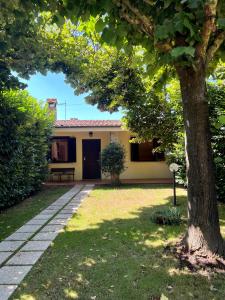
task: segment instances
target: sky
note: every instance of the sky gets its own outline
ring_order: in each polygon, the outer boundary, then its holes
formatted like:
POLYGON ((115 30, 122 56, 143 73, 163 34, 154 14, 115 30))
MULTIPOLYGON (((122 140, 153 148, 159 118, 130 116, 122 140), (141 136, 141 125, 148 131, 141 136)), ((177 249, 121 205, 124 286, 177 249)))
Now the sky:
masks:
POLYGON ((58 102, 57 113, 57 118, 58 120, 74 118, 83 119, 119 119, 122 117, 122 113, 119 112, 111 114, 107 112, 101 112, 94 106, 85 103, 85 95, 75 96, 73 90, 70 85, 64 82, 65 78, 63 74, 59 74, 53 73, 48 72, 46 76, 39 74, 39 73, 30 77, 28 81, 22 80, 28 85, 27 89, 30 94, 31 95, 41 101, 46 101, 47 98, 57 98, 58 102), (66 103, 66 111, 65 108, 65 101, 66 103))

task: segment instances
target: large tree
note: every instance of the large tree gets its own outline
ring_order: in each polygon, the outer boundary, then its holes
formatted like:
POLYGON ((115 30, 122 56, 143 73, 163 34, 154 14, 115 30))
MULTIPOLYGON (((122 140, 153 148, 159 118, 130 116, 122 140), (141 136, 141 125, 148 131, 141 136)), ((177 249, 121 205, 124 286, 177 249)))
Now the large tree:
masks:
POLYGON ((188 208, 189 218, 188 229, 183 242, 186 248, 193 253, 215 253, 224 256, 225 252, 224 242, 220 232, 215 186, 215 175, 212 154, 208 106, 206 95, 206 76, 212 69, 212 62, 223 56, 225 33, 225 4, 223 0, 167 0, 163 1, 137 0, 114 0, 90 1, 79 0, 63 2, 60 12, 73 20, 77 20, 80 16, 86 20, 90 15, 99 16, 99 20, 96 25, 96 29, 101 32, 103 41, 129 52, 134 45, 141 45, 145 48, 146 68, 152 69, 147 62, 148 56, 154 55, 157 63, 164 66, 169 65, 173 67, 180 81, 186 138, 186 151, 188 186, 188 208))
POLYGON ((53 1, 40 0, 40 1, 31 0, 27 1, 19 0, 1 0, 0 3, 0 90, 12 88, 23 88, 26 86, 20 82, 17 75, 26 78, 38 71, 45 73, 47 69, 47 62, 49 58, 49 54, 48 50, 43 43, 40 32, 46 21, 41 15, 41 12, 50 9, 54 11, 56 7, 57 3, 53 1))

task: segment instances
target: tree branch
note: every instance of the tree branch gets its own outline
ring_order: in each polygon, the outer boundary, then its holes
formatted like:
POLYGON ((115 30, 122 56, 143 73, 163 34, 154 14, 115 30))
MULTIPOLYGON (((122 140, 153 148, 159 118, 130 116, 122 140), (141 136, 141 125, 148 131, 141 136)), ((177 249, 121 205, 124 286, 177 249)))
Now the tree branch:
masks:
POLYGON ((213 43, 208 49, 206 58, 206 62, 209 63, 213 58, 216 52, 220 47, 225 40, 225 31, 221 31, 223 32, 219 32, 216 36, 213 43))
POLYGON ((217 8, 218 0, 209 0, 206 4, 204 8, 205 20, 202 30, 201 35, 202 40, 200 44, 198 45, 196 49, 198 56, 204 58, 205 56, 209 41, 211 35, 215 30, 216 29, 215 22, 216 12, 217 8))
POLYGON ((116 4, 121 8, 121 16, 129 23, 133 25, 140 25, 143 32, 152 37, 154 32, 154 27, 149 17, 140 12, 140 10, 131 4, 129 0, 119 0, 121 1, 115 0, 116 4))

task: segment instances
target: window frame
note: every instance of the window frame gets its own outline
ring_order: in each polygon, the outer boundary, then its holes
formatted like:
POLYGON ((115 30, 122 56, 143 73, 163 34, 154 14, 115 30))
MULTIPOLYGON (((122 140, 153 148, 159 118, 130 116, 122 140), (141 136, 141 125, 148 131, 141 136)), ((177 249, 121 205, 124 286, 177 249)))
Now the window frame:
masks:
POLYGON ((50 163, 58 164, 59 163, 66 163, 64 164, 72 163, 76 163, 77 161, 77 141, 76 137, 72 136, 52 136, 50 140, 50 149, 49 153, 50 159, 50 163), (67 161, 61 160, 57 160, 57 161, 52 159, 52 144, 54 140, 64 140, 62 139, 67 140, 68 145, 67 148, 67 157, 68 157, 67 161), (73 157, 75 158, 71 159, 71 153, 73 153, 72 151, 70 154, 70 148, 71 142, 69 141, 73 140, 74 155, 73 157))
MULTIPOLYGON (((154 148, 154 143, 157 143, 157 139, 153 139, 152 141, 146 142, 144 143, 152 143, 152 155, 153 159, 151 160, 144 160, 134 159, 135 156, 132 152, 134 148, 134 144, 135 146, 135 147, 139 148, 138 146, 143 143, 130 143, 130 162, 138 162, 142 163, 157 162, 164 162, 165 160, 165 156, 164 152, 153 152, 153 149, 157 147, 156 145, 154 148)), ((130 141, 131 140, 136 137, 130 137, 130 141)), ((137 149, 136 151, 138 151, 137 149)))

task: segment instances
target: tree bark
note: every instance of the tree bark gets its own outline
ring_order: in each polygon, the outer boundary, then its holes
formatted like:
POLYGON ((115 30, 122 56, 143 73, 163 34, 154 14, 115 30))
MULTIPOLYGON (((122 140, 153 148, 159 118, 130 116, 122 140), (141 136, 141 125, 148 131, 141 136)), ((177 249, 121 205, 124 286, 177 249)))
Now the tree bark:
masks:
POLYGON ((180 82, 182 97, 184 119, 186 135, 186 157, 188 185, 188 215, 189 219, 187 232, 183 240, 186 249, 191 252, 200 252, 204 254, 218 254, 222 256, 225 254, 224 243, 220 232, 215 183, 215 178, 213 158, 212 152, 208 105, 206 94, 205 69, 204 62, 200 62, 195 68, 191 67, 176 67, 180 82))

